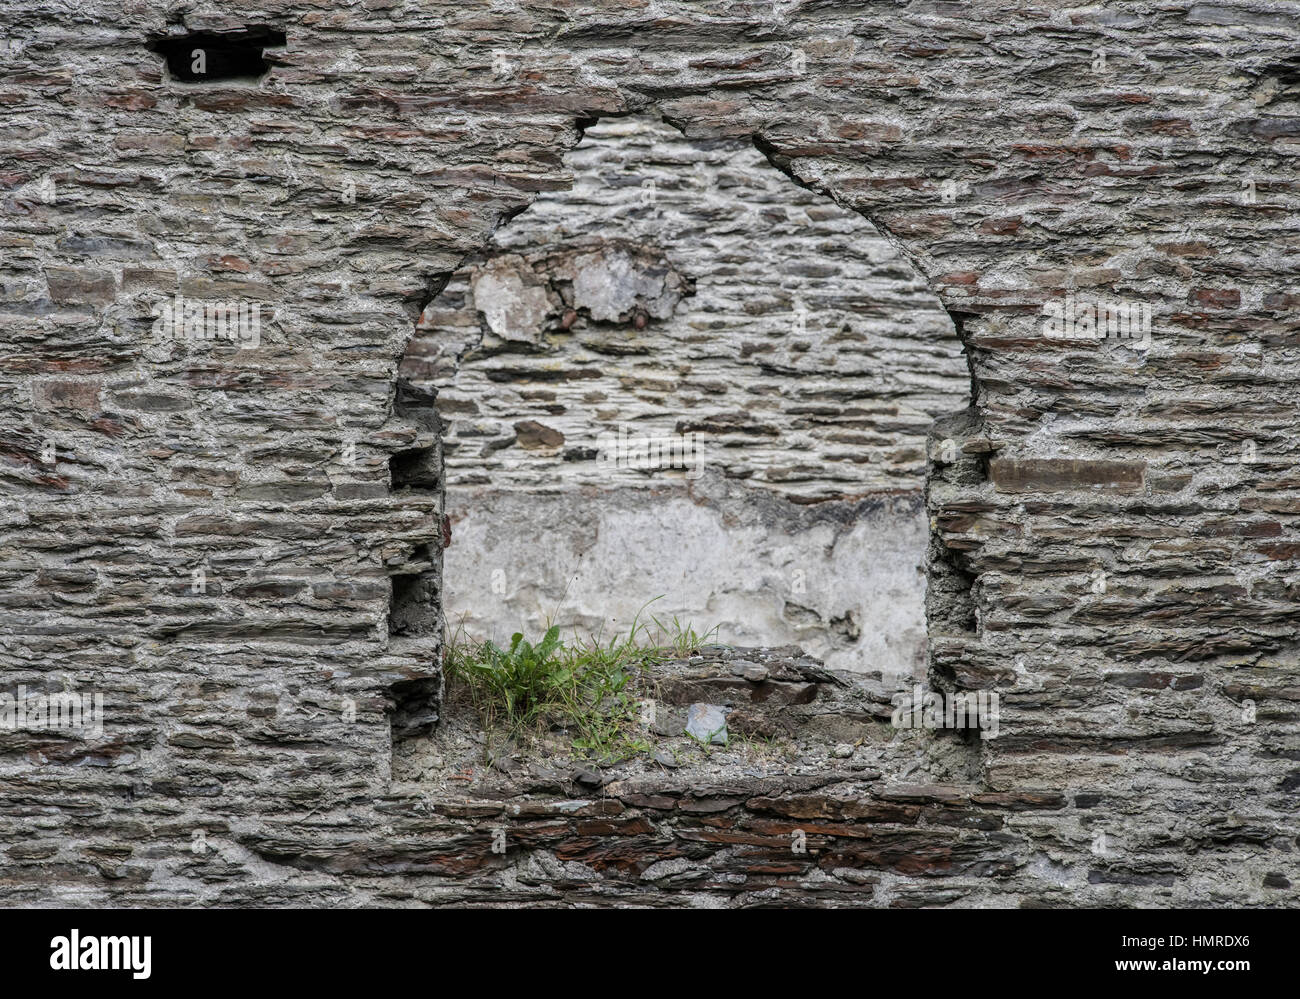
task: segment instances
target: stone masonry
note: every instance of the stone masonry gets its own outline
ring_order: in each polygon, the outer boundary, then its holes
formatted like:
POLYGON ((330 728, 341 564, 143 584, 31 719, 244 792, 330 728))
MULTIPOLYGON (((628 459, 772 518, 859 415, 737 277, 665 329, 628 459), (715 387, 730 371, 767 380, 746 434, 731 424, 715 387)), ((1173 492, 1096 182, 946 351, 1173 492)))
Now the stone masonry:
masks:
MULTIPOLYGON (((101 732, 0 726, 0 898, 6 905, 458 905, 1295 906, 1300 797, 1297 414, 1299 399, 1300 11, 1284 2, 958 3, 397 2, 33 0, 0 16, 0 693, 102 695, 101 732), (824 672, 790 649, 745 653, 807 699, 751 751, 619 772, 484 767, 451 774, 393 765, 453 730, 442 696, 443 548, 455 541, 442 470, 463 475, 464 429, 400 362, 462 270, 497 262, 530 205, 574 189, 579 142, 633 115, 668 123, 692 143, 751 145, 794 184, 866 220, 946 309, 969 366, 966 397, 929 429, 923 451, 927 678, 934 690, 999 693, 1000 734, 893 729, 878 677, 824 672), (1095 337, 1091 307, 1149 310, 1149 335, 1095 337), (210 75, 167 68, 198 40, 213 51, 210 75), (1055 335, 1044 318, 1068 304, 1085 335, 1055 335)), ((744 677, 729 686, 732 714, 773 691, 744 677)), ((835 267, 871 244, 821 248, 835 267)), ((488 404, 472 378, 447 399, 488 404)), ((724 654, 689 669, 731 669, 724 654)))

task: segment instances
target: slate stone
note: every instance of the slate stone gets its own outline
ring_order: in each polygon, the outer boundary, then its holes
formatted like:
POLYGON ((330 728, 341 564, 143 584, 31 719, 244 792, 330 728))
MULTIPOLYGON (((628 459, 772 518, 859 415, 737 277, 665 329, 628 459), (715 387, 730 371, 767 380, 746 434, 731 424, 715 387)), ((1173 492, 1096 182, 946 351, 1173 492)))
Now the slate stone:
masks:
POLYGON ((687 710, 686 723, 686 732, 699 741, 722 745, 727 743, 726 709, 721 706, 697 702, 690 705, 687 710))

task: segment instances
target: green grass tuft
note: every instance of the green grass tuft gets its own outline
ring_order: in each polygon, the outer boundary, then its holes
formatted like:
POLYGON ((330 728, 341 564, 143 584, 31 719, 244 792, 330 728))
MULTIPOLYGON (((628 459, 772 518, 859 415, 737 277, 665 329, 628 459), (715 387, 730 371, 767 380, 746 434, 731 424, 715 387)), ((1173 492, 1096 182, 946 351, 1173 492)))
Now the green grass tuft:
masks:
POLYGON ((653 618, 655 630, 642 623, 639 611, 627 633, 603 641, 602 633, 562 641, 558 626, 550 626, 536 646, 525 640, 522 633, 513 634, 508 650, 491 642, 469 643, 459 631, 448 644, 446 665, 449 676, 466 687, 489 732, 503 727, 512 738, 550 726, 573 730, 572 746, 585 755, 607 765, 652 750, 639 729, 639 700, 653 696, 652 666, 670 659, 688 657, 717 634, 716 628, 702 635, 674 617, 670 628, 653 618))

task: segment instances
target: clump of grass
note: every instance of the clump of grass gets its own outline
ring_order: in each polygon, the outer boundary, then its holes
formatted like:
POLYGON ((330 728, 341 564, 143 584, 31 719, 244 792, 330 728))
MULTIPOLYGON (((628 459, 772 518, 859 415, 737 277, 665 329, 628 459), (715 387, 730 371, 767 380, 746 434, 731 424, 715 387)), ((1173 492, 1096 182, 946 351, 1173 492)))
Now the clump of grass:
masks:
POLYGON ((667 638, 667 646, 672 648, 678 658, 687 658, 697 653, 703 646, 716 643, 718 631, 717 626, 702 634, 698 634, 690 622, 683 622, 675 615, 670 625, 667 626, 657 618, 652 618, 661 635, 667 638))
POLYGON ((500 714, 511 730, 520 730, 534 723, 554 699, 555 693, 562 682, 564 671, 557 653, 560 647, 558 627, 551 627, 545 634, 541 643, 535 646, 524 640, 522 633, 514 633, 508 651, 489 641, 473 647, 455 639, 449 645, 446 664, 451 675, 463 681, 485 712, 486 720, 495 723, 500 714))
POLYGON ((691 654, 716 634, 716 629, 701 635, 675 617, 670 629, 654 618, 656 633, 642 622, 639 611, 627 633, 604 640, 602 633, 563 641, 558 626, 550 626, 536 646, 515 632, 507 650, 491 642, 468 643, 460 630, 448 644, 446 666, 450 676, 464 685, 489 731, 504 729, 513 739, 548 726, 573 730, 573 748, 602 763, 613 763, 652 749, 639 730, 639 701, 652 694, 653 682, 648 672, 657 663, 691 654))

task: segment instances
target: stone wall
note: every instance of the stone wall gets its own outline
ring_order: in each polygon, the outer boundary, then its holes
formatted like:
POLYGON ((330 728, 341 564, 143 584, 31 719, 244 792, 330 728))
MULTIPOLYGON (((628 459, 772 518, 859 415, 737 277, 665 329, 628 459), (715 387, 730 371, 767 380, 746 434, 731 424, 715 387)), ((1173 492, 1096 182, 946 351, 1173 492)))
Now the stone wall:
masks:
POLYGON ((514 904, 530 879, 563 883, 537 903, 709 904, 780 875, 794 904, 1105 905, 1295 905, 1298 798, 1295 425, 1298 90, 1295 7, 1267 1, 1027 6, 935 0, 854 6, 755 3, 465 4, 154 3, 40 0, 6 12, 0 96, 0 420, 0 651, 5 689, 98 691, 106 709, 102 735, 0 731, 0 889, 7 904, 514 904), (920 767, 959 736, 912 732, 869 780, 824 767, 824 802, 764 804, 810 787, 705 789, 703 813, 611 792, 575 800, 567 783, 512 788, 506 800, 441 803, 390 777, 393 744, 426 732, 439 710, 441 459, 434 399, 397 375, 418 317, 504 221, 573 180, 564 158, 591 119, 632 113, 664 116, 694 141, 751 140, 781 172, 867 218, 920 273, 954 320, 971 362, 974 409, 935 428, 929 451, 928 659, 934 685, 1000 692, 1001 734, 974 747, 975 774, 920 767), (693 891, 708 867, 699 848, 626 861, 643 892, 602 897, 591 874, 634 826, 699 843, 702 826, 805 809, 827 821, 816 866, 725 869, 726 891, 693 891), (249 25, 285 31, 265 79, 185 82, 168 77, 152 38, 249 25), (1044 307, 1067 299, 1148 306, 1152 331, 1142 342, 1045 336, 1044 307), (203 342, 154 332, 161 301, 259 305, 256 338, 203 342), (473 874, 503 809, 537 821, 482 878, 473 874), (898 875, 885 891, 815 895, 827 866, 898 875), (934 782, 908 793, 915 771, 934 782))

